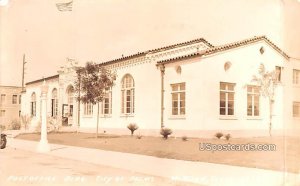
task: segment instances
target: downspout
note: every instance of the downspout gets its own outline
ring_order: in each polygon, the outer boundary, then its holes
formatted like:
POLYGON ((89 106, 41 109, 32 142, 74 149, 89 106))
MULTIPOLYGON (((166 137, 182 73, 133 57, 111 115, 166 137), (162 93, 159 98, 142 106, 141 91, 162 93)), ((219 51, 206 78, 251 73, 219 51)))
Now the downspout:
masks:
POLYGON ((165 68, 164 64, 163 64, 159 66, 161 73, 161 128, 164 128, 164 90, 165 92, 164 87, 164 82, 165 68))

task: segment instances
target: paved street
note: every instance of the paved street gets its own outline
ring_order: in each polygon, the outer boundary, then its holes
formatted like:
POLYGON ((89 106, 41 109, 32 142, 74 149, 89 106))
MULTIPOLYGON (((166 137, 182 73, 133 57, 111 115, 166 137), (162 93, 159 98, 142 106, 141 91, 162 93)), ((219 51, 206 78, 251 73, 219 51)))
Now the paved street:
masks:
POLYGON ((161 178, 137 173, 119 169, 76 161, 43 154, 40 154, 17 149, 10 147, 6 147, 8 148, 0 150, 0 186, 15 186, 19 185, 26 186, 28 185, 33 186, 39 185, 40 186, 73 185, 71 186, 84 185, 91 185, 95 186, 102 185, 143 185, 141 186, 163 185, 172 186, 191 185, 191 183, 181 183, 172 181, 165 178, 161 178))

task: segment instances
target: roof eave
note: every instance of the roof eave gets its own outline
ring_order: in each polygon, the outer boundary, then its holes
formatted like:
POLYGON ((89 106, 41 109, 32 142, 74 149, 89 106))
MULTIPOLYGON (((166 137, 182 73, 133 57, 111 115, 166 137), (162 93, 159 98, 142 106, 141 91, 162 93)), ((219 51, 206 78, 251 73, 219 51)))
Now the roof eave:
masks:
POLYGON ((179 61, 192 59, 197 57, 201 57, 203 54, 201 52, 197 52, 197 53, 190 54, 188 55, 182 56, 175 58, 165 60, 159 61, 157 62, 156 66, 164 65, 167 64, 177 62, 179 61))
POLYGON ((59 74, 58 74, 56 75, 55 75, 44 78, 39 79, 34 81, 28 82, 24 85, 28 85, 41 82, 44 80, 46 81, 49 80, 59 78, 59 74))

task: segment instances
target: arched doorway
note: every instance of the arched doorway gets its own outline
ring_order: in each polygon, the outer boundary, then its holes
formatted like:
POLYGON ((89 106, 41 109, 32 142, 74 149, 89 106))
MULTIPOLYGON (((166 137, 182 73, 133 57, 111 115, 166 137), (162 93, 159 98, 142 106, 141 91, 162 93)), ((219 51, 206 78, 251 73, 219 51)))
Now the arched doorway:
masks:
POLYGON ((72 126, 73 124, 73 110, 74 106, 73 108, 74 100, 74 87, 71 85, 69 85, 66 90, 67 100, 67 104, 64 104, 63 107, 63 117, 64 119, 63 124, 68 126, 72 126))

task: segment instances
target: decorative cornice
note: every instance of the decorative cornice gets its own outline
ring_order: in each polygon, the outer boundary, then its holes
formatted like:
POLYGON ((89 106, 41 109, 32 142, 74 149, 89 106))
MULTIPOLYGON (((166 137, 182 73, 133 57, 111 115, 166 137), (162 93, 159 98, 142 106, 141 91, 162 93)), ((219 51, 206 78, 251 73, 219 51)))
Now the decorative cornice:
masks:
POLYGON ((159 66, 161 64, 166 64, 171 63, 177 61, 179 61, 185 59, 185 60, 188 59, 194 58, 198 56, 199 56, 203 55, 199 52, 197 52, 195 53, 186 55, 180 56, 173 58, 165 60, 159 61, 157 62, 157 66, 159 66))
POLYGON ((139 52, 137 53, 132 55, 126 56, 112 60, 105 62, 100 63, 97 65, 101 66, 105 66, 110 65, 121 62, 133 59, 140 57, 146 57, 146 55, 157 53, 173 49, 177 48, 194 44, 199 43, 203 43, 210 48, 214 46, 213 45, 203 38, 198 38, 200 39, 197 39, 185 42, 180 43, 167 46, 159 48, 153 49, 143 52, 139 52))
POLYGON ((126 56, 112 60, 98 64, 100 66, 104 66, 114 64, 119 62, 128 60, 139 57, 147 55, 146 54, 145 52, 141 52, 141 53, 134 54, 132 55, 126 56))

